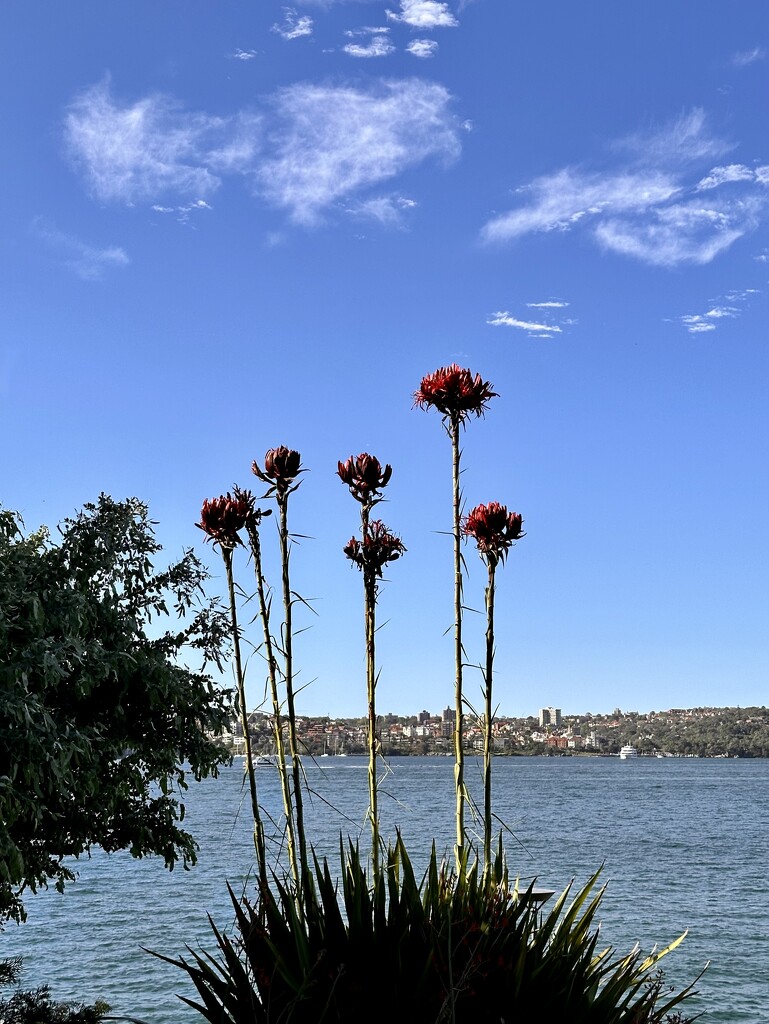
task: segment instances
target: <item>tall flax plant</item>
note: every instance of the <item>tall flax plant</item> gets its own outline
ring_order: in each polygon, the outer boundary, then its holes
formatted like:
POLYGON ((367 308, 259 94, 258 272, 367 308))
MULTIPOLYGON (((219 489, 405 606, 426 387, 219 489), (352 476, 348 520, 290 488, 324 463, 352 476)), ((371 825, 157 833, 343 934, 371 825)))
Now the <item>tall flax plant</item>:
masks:
POLYGON ((219 549, 224 563, 228 589, 238 703, 244 737, 245 756, 253 822, 253 835, 261 893, 267 892, 268 882, 264 829, 259 806, 255 772, 252 757, 245 687, 245 676, 241 652, 233 567, 233 553, 235 548, 242 545, 239 535, 250 517, 256 516, 253 497, 247 491, 237 491, 233 497, 230 493, 203 502, 200 522, 196 524, 219 549))
POLYGON ((424 409, 435 408, 443 416, 443 423, 451 442, 452 452, 452 490, 454 581, 455 713, 454 739, 455 755, 456 830, 456 857, 459 872, 464 872, 466 863, 464 814, 467 794, 464 776, 464 758, 463 737, 464 715, 463 673, 464 655, 462 637, 462 560, 461 547, 460 430, 471 416, 480 417, 485 413, 490 399, 497 396, 490 383, 453 363, 424 377, 414 396, 414 404, 424 409))
POLYGON ((492 730, 494 711, 492 695, 493 687, 495 585, 496 567, 505 561, 508 552, 514 542, 525 535, 522 529, 523 521, 520 513, 508 512, 507 507, 496 502, 477 505, 463 521, 462 528, 464 535, 475 539, 479 553, 488 570, 488 580, 485 592, 485 600, 487 617, 485 665, 483 669, 485 707, 483 719, 484 747, 483 781, 484 779, 484 870, 489 876, 492 869, 492 771, 493 737, 492 730))
MULTIPOLYGON (((245 527, 252 556, 256 582, 259 613, 263 628, 264 652, 268 670, 268 680, 273 711, 273 730, 286 826, 286 841, 290 870, 298 892, 301 888, 301 877, 297 851, 294 812, 283 731, 283 718, 279 688, 279 671, 270 626, 270 603, 267 597, 267 589, 262 566, 261 547, 259 528, 262 516, 270 514, 271 510, 254 509, 252 500, 250 513, 246 516, 245 527)), ((236 488, 236 497, 242 493, 236 488)))
POLYGON ((364 605, 368 726, 367 733, 369 760, 368 778, 369 784, 369 814, 372 836, 372 873, 375 878, 379 873, 380 838, 379 829, 377 763, 378 747, 376 704, 376 689, 377 681, 375 644, 378 585, 385 564, 398 558, 405 550, 402 542, 389 531, 380 520, 370 521, 371 510, 382 498, 380 494, 391 478, 392 468, 388 463, 383 469, 378 459, 365 452, 338 464, 338 475, 361 506, 361 540, 352 537, 344 549, 344 553, 362 572, 364 587, 364 605))
POLYGON ((269 484, 265 497, 275 495, 279 513, 279 534, 282 574, 282 592, 284 616, 282 635, 283 672, 286 691, 286 704, 292 772, 294 820, 299 859, 300 895, 310 883, 309 864, 307 855, 302 792, 302 770, 296 719, 293 659, 293 605, 295 597, 290 586, 290 561, 291 539, 288 528, 288 509, 289 497, 299 486, 298 475, 303 472, 300 453, 283 446, 266 451, 263 470, 254 460, 251 471, 263 482, 269 484))

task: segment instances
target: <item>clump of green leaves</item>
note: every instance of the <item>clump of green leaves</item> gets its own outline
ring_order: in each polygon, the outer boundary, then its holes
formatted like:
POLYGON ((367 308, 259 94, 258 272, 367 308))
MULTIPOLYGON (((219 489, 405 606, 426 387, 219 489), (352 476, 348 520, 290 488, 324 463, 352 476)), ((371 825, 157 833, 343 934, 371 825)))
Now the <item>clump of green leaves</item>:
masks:
MULTIPOLYGON (((52 1001, 48 985, 32 990, 15 989, 8 998, 0 998, 0 1020, 5 1024, 100 1024, 111 1007, 101 1000, 92 1005, 70 1002, 65 1003, 52 1001)), ((0 987, 17 985, 22 969, 22 962, 20 958, 0 961, 0 987)))
POLYGON ((540 917, 532 893, 508 884, 498 857, 492 875, 475 867, 459 872, 439 863, 434 849, 425 876, 419 884, 400 837, 371 884, 355 846, 342 852, 341 882, 335 883, 327 862, 315 864, 314 888, 305 895, 304 914, 298 914, 295 895, 279 882, 254 905, 234 899, 237 935, 233 940, 211 923, 218 948, 216 955, 190 950, 190 959, 168 960, 188 973, 200 998, 184 1000, 213 1024, 313 1023, 358 1021, 375 995, 374 1020, 408 1019, 423 1022, 483 1022, 538 1019, 605 1024, 657 1024, 690 993, 688 989, 662 1000, 656 965, 669 948, 645 958, 636 950, 619 959, 610 948, 599 950, 595 919, 602 895, 595 876, 573 896, 568 887, 550 912, 540 917))
POLYGON ((134 856, 158 854, 170 868, 180 859, 185 867, 195 861, 196 843, 180 826, 185 810, 180 798, 190 774, 195 780, 214 772, 229 756, 217 740, 231 715, 229 697, 203 672, 186 667, 182 655, 192 647, 206 660, 218 660, 228 645, 228 624, 216 605, 203 600, 202 586, 208 574, 191 549, 170 567, 156 570, 153 561, 160 551, 146 505, 134 498, 120 503, 104 495, 61 525, 56 543, 44 529, 26 536, 19 516, 0 509, 0 920, 25 916, 21 894, 53 881, 60 890, 73 874, 62 858, 81 855, 96 844, 109 851, 128 848, 134 856))

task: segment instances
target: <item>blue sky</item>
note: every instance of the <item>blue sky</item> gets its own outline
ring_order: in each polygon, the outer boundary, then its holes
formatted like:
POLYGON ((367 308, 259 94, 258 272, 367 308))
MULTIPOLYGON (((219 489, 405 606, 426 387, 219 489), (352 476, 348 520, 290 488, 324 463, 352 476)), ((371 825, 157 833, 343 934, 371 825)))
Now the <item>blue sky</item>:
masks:
MULTIPOLYGON (((300 450, 309 471, 292 502, 293 529, 305 536, 292 556, 296 587, 315 604, 296 643, 304 712, 354 715, 364 712, 361 581, 340 551, 358 524, 358 507, 335 476, 336 460, 368 450, 395 469, 382 516, 409 548, 381 591, 381 711, 440 710, 452 700, 450 493, 450 447, 437 416, 411 408, 421 376, 455 360, 492 382, 499 396, 463 436, 466 508, 496 499, 523 514, 527 532, 499 576, 496 687, 502 714, 528 714, 551 703, 569 712, 765 703, 769 674, 767 320, 769 305, 769 9, 764 1, 639 4, 412 0, 309 3, 81 0, 75 5, 31 0, 5 8, 0 45, 4 127, 0 400, 3 504, 20 510, 29 526, 56 522, 102 491, 148 500, 169 557, 202 540, 194 525, 203 498, 251 483, 250 462, 281 443, 300 450)), ((468 546, 467 604, 482 609, 485 569, 468 546)), ((483 616, 467 615, 468 661, 483 658, 483 616)), ((263 528, 268 570, 275 574, 274 527, 263 528)), ((249 684, 255 701, 262 673, 254 660, 249 684)), ((468 673, 468 696, 478 701, 478 674, 468 673)))

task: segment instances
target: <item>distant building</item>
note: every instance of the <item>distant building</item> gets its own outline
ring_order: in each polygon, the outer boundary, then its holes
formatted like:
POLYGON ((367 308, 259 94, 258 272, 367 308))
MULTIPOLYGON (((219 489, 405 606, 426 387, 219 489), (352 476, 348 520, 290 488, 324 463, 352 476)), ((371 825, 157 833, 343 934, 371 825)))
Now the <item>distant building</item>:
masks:
POLYGON ((442 718, 443 722, 456 723, 456 710, 448 707, 442 711, 442 718))
POLYGON ((541 728, 545 727, 549 725, 557 728, 561 726, 561 710, 553 707, 539 709, 539 724, 541 728))
POLYGON ((430 720, 431 716, 430 712, 426 710, 422 710, 418 716, 418 724, 423 725, 430 720))

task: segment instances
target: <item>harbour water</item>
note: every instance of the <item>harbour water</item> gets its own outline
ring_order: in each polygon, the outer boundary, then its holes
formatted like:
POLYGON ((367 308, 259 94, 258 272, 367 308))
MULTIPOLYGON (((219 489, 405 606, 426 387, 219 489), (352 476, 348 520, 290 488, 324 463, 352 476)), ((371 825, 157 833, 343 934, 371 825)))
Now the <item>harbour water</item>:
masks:
MULTIPOLYGON (((715 1024, 769 1024, 769 800, 769 761, 680 759, 545 757, 495 760, 495 811, 511 830, 506 842, 511 873, 560 891, 573 878, 581 884, 603 863, 602 880, 608 884, 601 911, 601 943, 627 953, 638 941, 644 950, 666 945, 688 928, 687 939, 663 964, 669 984, 681 987, 708 965, 690 1009, 706 1011, 703 1020, 715 1024)), ((186 945, 214 948, 206 914, 225 926, 232 917, 225 882, 237 892, 253 892, 253 845, 241 761, 212 779, 190 787, 186 824, 200 842, 199 864, 191 871, 166 871, 157 859, 134 860, 127 854, 107 856, 98 851, 78 864, 79 880, 62 895, 48 891, 28 899, 29 921, 0 933, 0 956, 25 956, 24 987, 49 984, 56 999, 107 1000, 115 1012, 156 1024, 191 1024, 200 1018, 180 1002, 175 993, 192 994, 180 972, 146 953, 145 948, 175 957, 186 945)), ((453 760, 442 758, 394 758, 382 788, 383 833, 392 836, 399 827, 416 862, 424 862, 433 839, 441 853, 453 844, 453 760)), ((319 854, 338 862, 339 831, 368 842, 365 820, 367 782, 365 758, 329 757, 307 766, 310 789, 308 832, 319 854)), ((259 769, 260 799, 274 816, 280 808, 276 769, 259 769)), ((467 775, 480 793, 480 767, 471 762, 467 775)))

